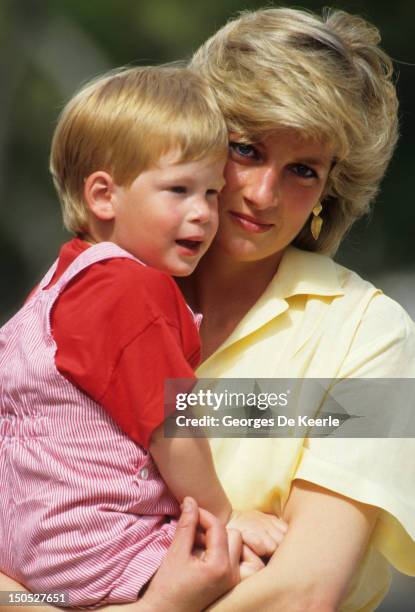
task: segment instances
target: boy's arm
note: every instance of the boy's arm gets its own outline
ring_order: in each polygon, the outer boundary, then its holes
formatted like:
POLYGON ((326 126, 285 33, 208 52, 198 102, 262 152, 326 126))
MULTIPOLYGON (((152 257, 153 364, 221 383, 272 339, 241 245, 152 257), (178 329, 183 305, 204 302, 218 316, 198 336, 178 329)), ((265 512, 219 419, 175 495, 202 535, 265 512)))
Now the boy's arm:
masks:
POLYGON ((195 498, 199 506, 205 508, 224 523, 228 522, 232 509, 229 501, 216 474, 209 445, 206 438, 164 438, 164 423, 152 433, 149 450, 167 486, 179 502, 180 504, 186 495, 195 498))
POLYGON ((235 512, 231 515, 232 509, 229 501, 216 474, 209 445, 206 438, 164 438, 164 425, 162 424, 152 434, 149 450, 167 486, 180 503, 186 494, 194 497, 200 506, 205 508, 225 523, 229 522, 230 526, 239 530, 242 536, 243 541, 256 555, 270 557, 280 544, 287 530, 286 523, 275 516, 257 511, 235 512))

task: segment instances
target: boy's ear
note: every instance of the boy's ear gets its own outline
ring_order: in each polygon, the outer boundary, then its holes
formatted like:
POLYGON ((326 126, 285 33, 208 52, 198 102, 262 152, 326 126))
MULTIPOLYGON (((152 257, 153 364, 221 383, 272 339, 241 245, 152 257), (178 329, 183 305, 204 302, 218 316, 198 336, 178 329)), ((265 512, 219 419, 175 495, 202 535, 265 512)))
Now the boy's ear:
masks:
POLYGON ((85 179, 84 192, 84 197, 88 207, 95 217, 104 221, 114 219, 115 213, 113 203, 115 184, 110 174, 104 171, 96 171, 90 175, 85 179))

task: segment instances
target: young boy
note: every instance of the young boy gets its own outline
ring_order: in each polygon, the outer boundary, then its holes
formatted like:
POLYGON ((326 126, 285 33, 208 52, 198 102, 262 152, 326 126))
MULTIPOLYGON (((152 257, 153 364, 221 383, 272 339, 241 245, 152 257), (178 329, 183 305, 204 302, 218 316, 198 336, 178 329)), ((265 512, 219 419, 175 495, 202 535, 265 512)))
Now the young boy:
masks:
MULTIPOLYGON (((227 130, 212 93, 199 77, 185 68, 153 67, 117 71, 88 85, 65 107, 54 135, 51 156, 51 171, 62 203, 65 226, 78 237, 63 245, 58 259, 18 313, 0 331, 2 455, 0 465, 3 501, 0 505, 0 569, 34 591, 68 591, 71 606, 134 601, 159 566, 173 536, 179 502, 188 494, 226 523, 232 511, 214 470, 206 439, 165 439, 162 430, 164 378, 193 378, 201 351, 194 319, 170 275, 190 275, 209 246, 217 228, 217 197, 224 183, 223 171, 227 153, 227 130)), ((273 552, 278 539, 276 518, 252 515, 242 517, 241 527, 247 532, 259 531, 258 554, 273 552)))

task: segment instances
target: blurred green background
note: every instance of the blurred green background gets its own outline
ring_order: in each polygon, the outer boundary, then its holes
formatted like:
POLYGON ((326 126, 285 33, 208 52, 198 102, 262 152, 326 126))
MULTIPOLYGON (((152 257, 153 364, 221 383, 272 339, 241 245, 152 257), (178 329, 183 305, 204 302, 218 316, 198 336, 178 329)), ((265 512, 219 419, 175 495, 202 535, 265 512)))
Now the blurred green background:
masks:
MULTIPOLYGON (((115 66, 133 63, 142 64, 172 60, 188 56, 204 39, 238 11, 262 6, 257 0, 220 0, 212 1, 173 0, 0 0, 1 81, 0 166, 0 200, 2 207, 0 226, 0 265, 1 279, 0 322, 9 316, 54 257, 65 235, 60 218, 60 210, 48 172, 49 145, 57 116, 64 103, 81 84, 91 77, 115 66)), ((397 62, 397 83, 401 104, 401 141, 375 206, 373 218, 361 221, 345 241, 336 259, 375 281, 400 301, 415 316, 415 208, 412 195, 415 170, 413 147, 415 139, 415 89, 413 85, 415 73, 415 41, 414 36, 415 2, 400 0, 393 3, 375 0, 360 2, 333 2, 331 6, 358 13, 374 22, 382 32, 384 47, 397 62)), ((320 11, 325 2, 304 0, 302 7, 320 11)), ((299 6, 289 0, 285 6, 299 6)))
MULTIPOLYGON (((240 10, 259 8, 263 3, 253 0, 0 0, 0 117, 0 270, 1 276, 0 323, 11 314, 56 255, 59 245, 66 237, 61 220, 59 207, 48 172, 49 145, 57 116, 64 103, 81 84, 93 76, 118 65, 157 63, 189 56, 193 50, 228 19, 240 10)), ((397 84, 401 105, 401 137, 398 149, 384 182, 382 192, 375 204, 372 218, 361 221, 347 238, 336 259, 374 281, 399 301, 415 316, 415 205, 412 198, 415 173, 413 145, 415 141, 415 2, 410 0, 385 1, 375 0, 340 2, 334 0, 330 5, 360 14, 375 23, 382 32, 383 47, 396 60, 397 84)), ((414 609, 415 580, 397 582, 393 593, 381 609, 401 612, 414 609)), ((321 11, 326 2, 302 0, 301 7, 321 11)), ((299 7, 299 3, 287 1, 284 6, 299 7)))

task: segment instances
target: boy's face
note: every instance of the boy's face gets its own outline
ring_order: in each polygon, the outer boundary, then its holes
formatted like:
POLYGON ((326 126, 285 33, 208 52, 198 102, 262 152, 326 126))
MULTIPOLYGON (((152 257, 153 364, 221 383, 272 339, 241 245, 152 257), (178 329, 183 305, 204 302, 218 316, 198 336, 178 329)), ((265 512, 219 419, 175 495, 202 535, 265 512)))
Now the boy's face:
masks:
POLYGON ((140 173, 129 187, 115 186, 113 205, 115 213, 112 241, 120 246, 147 264, 175 276, 185 276, 191 274, 211 243, 216 232, 218 223, 218 194, 224 186, 223 172, 226 159, 220 160, 205 159, 184 163, 177 163, 178 156, 176 152, 170 152, 160 159, 158 165, 140 173))

